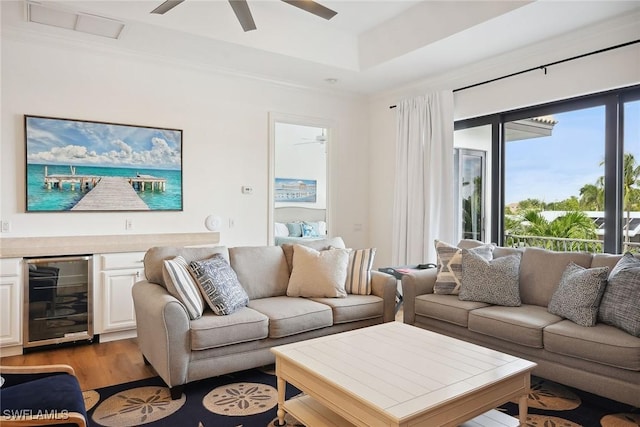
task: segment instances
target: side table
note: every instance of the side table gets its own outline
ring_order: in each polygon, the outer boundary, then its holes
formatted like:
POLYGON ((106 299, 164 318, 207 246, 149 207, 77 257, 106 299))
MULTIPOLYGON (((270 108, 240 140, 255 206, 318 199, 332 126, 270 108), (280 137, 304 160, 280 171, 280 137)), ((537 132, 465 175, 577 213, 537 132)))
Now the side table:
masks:
MULTIPOLYGON (((399 281, 401 281, 403 276, 410 273, 414 271, 438 267, 434 264, 430 263, 428 264, 409 265, 394 267, 382 267, 378 269, 381 272, 392 275, 399 281)), ((395 311, 397 313, 401 306, 403 301, 403 297, 400 288, 396 290, 396 307, 395 311)))

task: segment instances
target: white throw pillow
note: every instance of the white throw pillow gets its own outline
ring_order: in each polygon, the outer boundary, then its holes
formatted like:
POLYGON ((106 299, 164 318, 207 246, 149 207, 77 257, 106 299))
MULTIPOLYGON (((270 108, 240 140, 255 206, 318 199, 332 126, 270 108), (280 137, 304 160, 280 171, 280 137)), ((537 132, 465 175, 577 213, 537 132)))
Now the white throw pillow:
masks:
POLYGON ((301 245, 293 245, 293 267, 289 281, 287 291, 287 296, 298 297, 346 297, 345 283, 347 274, 347 267, 349 259, 349 251, 345 249, 332 249, 320 251, 301 245))
POLYGON ((367 295, 371 295, 371 270, 376 252, 376 248, 371 248, 367 249, 360 249, 350 251, 345 289, 348 294, 367 295))
POLYGON ((182 256, 178 256, 170 260, 165 260, 163 264, 163 274, 165 283, 170 294, 177 298, 186 308, 189 315, 192 320, 198 319, 202 316, 204 309, 204 300, 197 284, 191 273, 186 261, 182 256))
POLYGON ((274 232, 275 237, 288 237, 289 235, 289 230, 285 223, 276 222, 275 225, 275 234, 274 232))

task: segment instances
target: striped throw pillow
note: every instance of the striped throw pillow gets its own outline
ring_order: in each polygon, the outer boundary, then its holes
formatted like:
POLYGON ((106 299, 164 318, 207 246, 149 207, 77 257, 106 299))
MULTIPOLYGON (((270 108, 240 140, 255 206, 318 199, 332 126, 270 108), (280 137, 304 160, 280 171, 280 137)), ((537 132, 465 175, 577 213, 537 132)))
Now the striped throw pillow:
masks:
POLYGON ((376 248, 365 249, 351 250, 349 254, 349 261, 345 286, 346 292, 350 294, 365 295, 371 294, 371 270, 374 258, 376 252, 376 248))
POLYGON ((182 256, 178 256, 170 260, 164 260, 163 273, 165 283, 170 294, 177 298, 186 308, 189 315, 190 319, 195 320, 202 316, 204 309, 204 301, 197 284, 191 273, 186 261, 182 256))

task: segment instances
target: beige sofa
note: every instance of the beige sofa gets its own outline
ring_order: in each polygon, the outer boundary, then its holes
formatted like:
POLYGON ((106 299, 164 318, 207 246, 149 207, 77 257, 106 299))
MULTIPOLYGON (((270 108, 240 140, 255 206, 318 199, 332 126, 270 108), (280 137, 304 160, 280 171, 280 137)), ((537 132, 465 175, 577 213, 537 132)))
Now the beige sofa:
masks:
MULTIPOLYGON (((345 298, 307 298, 286 296, 293 247, 286 246, 197 248, 165 247, 152 248, 146 254, 144 260, 146 280, 136 283, 132 289, 136 315, 138 343, 146 363, 150 363, 170 388, 172 398, 179 398, 186 383, 210 377, 269 364, 275 362, 270 347, 395 320, 395 307, 396 279, 389 275, 371 270, 372 293, 368 295, 349 295, 345 298), (220 252, 229 262, 249 297, 249 305, 229 315, 217 316, 208 307, 201 318, 191 321, 184 305, 167 291, 162 272, 163 261, 181 254, 188 262, 207 258, 220 252)), ((345 247, 341 238, 313 242, 312 246, 319 250, 330 246, 345 247)))
MULTIPOLYGON (((547 307, 567 265, 572 261, 585 268, 607 266, 612 269, 621 256, 616 255, 561 252, 554 252, 536 248, 522 249, 519 277, 519 286, 522 305, 515 307, 498 306, 472 301, 461 301, 457 295, 433 294, 437 273, 436 269, 417 271, 402 278, 404 322, 530 360, 538 364, 534 374, 557 382, 635 406, 640 406, 640 339, 613 326, 599 323, 591 327, 582 326, 548 312, 547 307)), ((497 247, 494 252, 494 258, 514 253, 515 249, 497 247)))

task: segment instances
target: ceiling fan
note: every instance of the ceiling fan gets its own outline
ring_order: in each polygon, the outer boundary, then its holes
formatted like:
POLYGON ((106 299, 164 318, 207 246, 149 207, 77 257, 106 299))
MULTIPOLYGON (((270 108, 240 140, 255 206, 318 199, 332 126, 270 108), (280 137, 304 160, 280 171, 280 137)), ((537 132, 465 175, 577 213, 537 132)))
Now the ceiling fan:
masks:
POLYGON ((315 136, 315 138, 303 138, 304 141, 295 143, 293 144, 295 145, 312 144, 317 143, 323 145, 324 145, 327 140, 327 138, 325 134, 325 129, 322 129, 322 133, 318 135, 315 136))
MULTIPOLYGON (((247 0, 228 0, 240 24, 245 32, 253 30, 257 28, 247 2, 247 0)), ((325 19, 329 20, 338 13, 312 0, 280 0, 282 1, 325 19)), ((166 0, 160 5, 150 12, 158 14, 164 14, 186 0, 166 0)))

